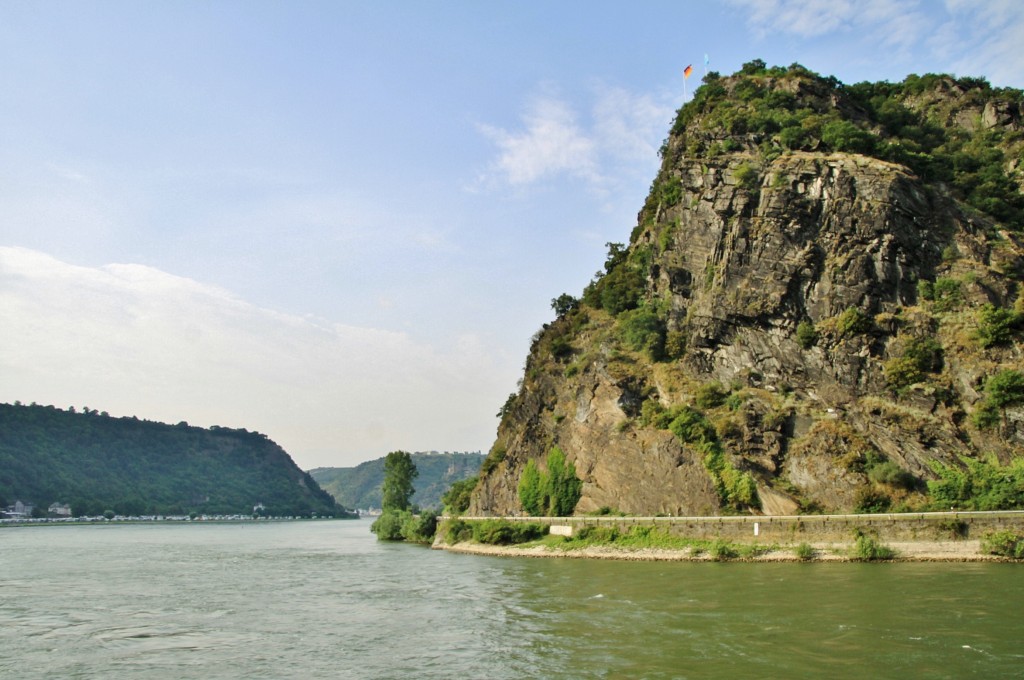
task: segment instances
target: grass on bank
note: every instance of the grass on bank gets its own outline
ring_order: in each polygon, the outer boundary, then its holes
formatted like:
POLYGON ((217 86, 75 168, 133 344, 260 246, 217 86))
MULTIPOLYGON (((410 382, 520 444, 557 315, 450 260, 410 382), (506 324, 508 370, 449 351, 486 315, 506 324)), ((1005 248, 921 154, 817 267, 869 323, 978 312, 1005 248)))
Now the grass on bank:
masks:
POLYGON ((855 542, 850 552, 851 559, 858 561, 888 561, 896 558, 896 552, 891 548, 881 543, 874 537, 857 530, 854 535, 855 537, 855 542))
POLYGON ((1007 530, 987 533, 982 539, 981 544, 982 551, 988 554, 1019 560, 1024 559, 1024 535, 1018 534, 1012 531, 1007 530))
POLYGON ((548 534, 547 527, 538 523, 513 522, 501 519, 471 521, 452 519, 443 523, 439 529, 443 541, 448 544, 470 541, 487 545, 514 545, 524 548, 543 546, 552 550, 570 552, 593 547, 619 548, 624 551, 657 550, 688 551, 691 556, 708 555, 712 560, 749 559, 780 549, 777 545, 734 543, 719 539, 693 539, 676 536, 654 527, 638 526, 623 530, 613 527, 584 526, 571 537, 548 534))
MULTIPOLYGON (((441 540, 450 545, 462 542, 473 542, 486 545, 516 546, 524 549, 541 546, 549 550, 568 553, 594 547, 620 549, 624 552, 647 550, 664 550, 688 553, 690 557, 706 556, 714 561, 747 560, 776 551, 790 550, 799 561, 813 561, 822 556, 822 551, 805 542, 792 546, 768 545, 730 542, 722 539, 696 539, 677 536, 654 526, 634 526, 624 530, 610 526, 583 526, 571 537, 549 534, 547 526, 534 522, 515 522, 503 519, 465 520, 456 518, 444 521, 438 528, 441 540)), ((890 561, 898 557, 897 552, 872 535, 858 529, 853 535, 854 543, 844 554, 850 560, 864 562, 890 561)), ((1024 558, 1024 537, 1008 532, 987 535, 985 549, 989 553, 1019 559, 1024 558)))

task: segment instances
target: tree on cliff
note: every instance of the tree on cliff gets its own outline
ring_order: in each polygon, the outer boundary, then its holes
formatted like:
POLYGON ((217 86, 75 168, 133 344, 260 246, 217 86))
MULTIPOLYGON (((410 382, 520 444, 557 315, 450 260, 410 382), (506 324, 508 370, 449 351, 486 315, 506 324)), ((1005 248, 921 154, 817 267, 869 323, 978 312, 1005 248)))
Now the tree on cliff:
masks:
POLYGON ((526 513, 532 516, 539 516, 544 515, 547 508, 547 501, 545 487, 545 482, 535 462, 531 459, 527 462, 518 484, 518 491, 521 504, 526 513))
POLYGON ((474 476, 454 482, 453 482, 447 491, 443 494, 441 498, 445 514, 456 515, 463 513, 468 509, 470 504, 472 491, 476 487, 478 480, 478 476, 474 476))
POLYGON ((393 510, 403 511, 410 509, 410 500, 414 491, 413 481, 418 475, 418 471, 409 453, 404 451, 395 451, 388 454, 385 459, 384 468, 385 473, 382 490, 382 511, 393 510))
POLYGON ((521 505, 528 514, 535 516, 567 516, 572 514, 581 495, 582 482, 578 479, 574 464, 566 462, 565 453, 556 445, 550 451, 546 462, 547 472, 540 471, 533 460, 528 461, 518 484, 518 489, 521 505))
POLYGON ((576 474, 574 463, 567 463, 565 453, 556 445, 550 452, 547 460, 548 470, 549 514, 553 516, 570 516, 580 498, 582 484, 576 474))

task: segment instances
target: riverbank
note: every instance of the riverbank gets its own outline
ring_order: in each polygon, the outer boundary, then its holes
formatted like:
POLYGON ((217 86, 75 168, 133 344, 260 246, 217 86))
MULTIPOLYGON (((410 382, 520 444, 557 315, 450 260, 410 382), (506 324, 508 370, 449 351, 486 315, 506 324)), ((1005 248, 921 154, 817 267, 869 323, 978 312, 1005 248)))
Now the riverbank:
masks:
POLYGON ((434 547, 455 552, 499 556, 607 559, 641 561, 749 561, 753 562, 820 561, 989 562, 1008 561, 1005 556, 1021 557, 1024 532, 1024 511, 953 511, 943 512, 832 515, 663 517, 599 516, 551 517, 443 517, 434 547))
MULTIPOLYGON (((701 562, 724 561, 761 562, 843 562, 860 561, 852 557, 855 543, 841 543, 807 544, 812 552, 798 555, 797 546, 767 547, 748 556, 717 557, 705 550, 684 549, 676 550, 649 548, 631 549, 614 546, 593 545, 577 548, 565 548, 540 544, 496 546, 470 542, 451 544, 435 543, 434 548, 457 553, 505 557, 620 560, 625 561, 690 561, 701 562)), ((992 562, 1015 561, 981 552, 981 540, 951 540, 947 541, 916 541, 885 544, 896 553, 888 561, 899 562, 992 562)))
POLYGON ((338 519, 359 519, 355 517, 318 517, 312 518, 285 516, 279 517, 263 517, 255 518, 243 515, 229 516, 215 515, 217 516, 198 516, 194 518, 186 516, 135 517, 116 516, 112 518, 100 517, 56 518, 0 518, 0 529, 45 526, 94 526, 117 525, 159 524, 208 524, 221 523, 250 524, 275 522, 322 521, 338 519))

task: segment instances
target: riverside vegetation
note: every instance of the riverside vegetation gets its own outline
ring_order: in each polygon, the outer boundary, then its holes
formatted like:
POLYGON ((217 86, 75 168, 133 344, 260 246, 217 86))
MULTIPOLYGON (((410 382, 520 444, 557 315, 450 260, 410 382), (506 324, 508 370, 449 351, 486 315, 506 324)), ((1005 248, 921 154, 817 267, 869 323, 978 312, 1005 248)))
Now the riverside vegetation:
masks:
POLYGON ((411 498, 414 492, 414 480, 419 474, 411 455, 404 451, 393 451, 384 458, 384 475, 381 492, 382 514, 371 524, 371 531, 376 534, 379 540, 390 541, 405 541, 428 544, 433 541, 437 523, 437 513, 432 510, 420 510, 412 505, 411 498))
MULTIPOLYGON (((571 535, 549 534, 547 525, 533 521, 516 521, 500 518, 491 519, 448 517, 437 525, 436 547, 491 554, 487 547, 504 548, 499 554, 514 556, 578 556, 620 559, 653 559, 729 561, 778 560, 814 561, 823 559, 868 562, 913 559, 960 561, 982 559, 1024 560, 1024 534, 1012 530, 988 531, 982 535, 978 549, 959 550, 937 549, 926 542, 923 549, 909 549, 906 555, 879 540, 874 530, 857 528, 852 531, 848 541, 830 541, 817 547, 805 541, 761 543, 757 541, 731 541, 721 537, 697 538, 675 534, 666 529, 652 526, 636 525, 625 527, 587 525, 580 527, 571 535)), ((950 520, 948 541, 955 543, 966 538, 964 523, 950 520)))
POLYGON ((983 79, 930 74, 908 76, 903 82, 845 84, 800 66, 770 67, 755 59, 730 77, 709 72, 692 99, 680 109, 660 153, 662 164, 627 244, 609 243, 606 261, 579 297, 563 293, 551 301, 556 317, 533 337, 519 389, 501 406, 498 432, 471 497, 469 515, 532 514, 551 505, 537 502, 538 473, 556 448, 577 473, 580 494, 571 514, 587 514, 606 508, 632 515, 784 514, 1024 508, 1024 168, 1024 92, 992 86, 983 79))

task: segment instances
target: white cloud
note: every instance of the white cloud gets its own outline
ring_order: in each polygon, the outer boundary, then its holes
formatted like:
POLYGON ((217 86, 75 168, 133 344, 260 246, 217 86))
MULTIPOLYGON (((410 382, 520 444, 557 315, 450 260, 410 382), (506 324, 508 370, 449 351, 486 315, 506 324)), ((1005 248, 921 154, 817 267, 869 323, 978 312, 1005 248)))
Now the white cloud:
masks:
POLYGON ((658 148, 671 126, 674 109, 667 101, 659 101, 651 95, 637 95, 622 88, 598 86, 598 99, 594 106, 594 134, 597 146, 603 153, 619 161, 637 161, 656 166, 658 148))
POLYGON ((762 37, 770 33, 783 32, 805 37, 819 36, 835 30, 848 23, 855 11, 855 6, 848 0, 727 0, 732 4, 747 11, 747 23, 762 37))
POLYGON ((905 50, 918 43, 935 24, 921 9, 918 0, 787 0, 727 0, 730 4, 745 11, 747 24, 760 39, 784 33, 802 38, 817 38, 838 32, 855 31, 867 41, 886 47, 905 50))
POLYGON ((586 136, 576 122, 576 116, 567 104, 551 96, 544 96, 533 100, 523 117, 526 130, 515 133, 487 125, 480 125, 481 132, 493 140, 500 150, 494 165, 495 171, 511 185, 528 184, 550 175, 563 173, 589 180, 598 180, 596 150, 593 140, 586 136))
POLYGON ((478 340, 463 337, 456 347, 442 351, 418 343, 405 334, 298 317, 256 307, 223 290, 140 265, 111 265, 95 268, 73 266, 36 251, 0 247, 0 317, 5 318, 5 331, 0 337, 0 400, 82 406, 158 420, 261 430, 286 447, 301 466, 349 465, 399 449, 487 448, 494 436, 494 414, 515 377, 495 368, 496 360, 478 340))
POLYGON ((1024 41, 1024 5, 1017 0, 988 0, 981 2, 974 0, 947 0, 946 5, 951 17, 941 32, 944 40, 933 39, 930 44, 934 51, 951 59, 950 70, 960 75, 984 75, 996 85, 1024 86, 1024 50, 1020 49, 1024 41))
POLYGON ((666 95, 663 102, 651 95, 638 95, 621 88, 611 87, 598 83, 593 86, 589 126, 580 123, 580 117, 569 103, 549 92, 533 100, 522 117, 523 130, 511 131, 491 125, 480 125, 479 130, 496 144, 498 154, 484 180, 492 183, 496 181, 513 186, 523 186, 559 176, 567 176, 584 180, 592 190, 605 193, 624 176, 640 171, 647 177, 657 168, 656 152, 670 125, 673 108, 666 95))
POLYGON ((839 34, 863 43, 862 53, 888 62, 915 63, 918 72, 951 72, 961 75, 984 75, 998 85, 1024 86, 1024 50, 1019 49, 1024 40, 1024 4, 1017 0, 948 0, 944 3, 906 0, 727 0, 744 13, 747 24, 759 39, 785 35, 808 39, 817 39, 839 34))

